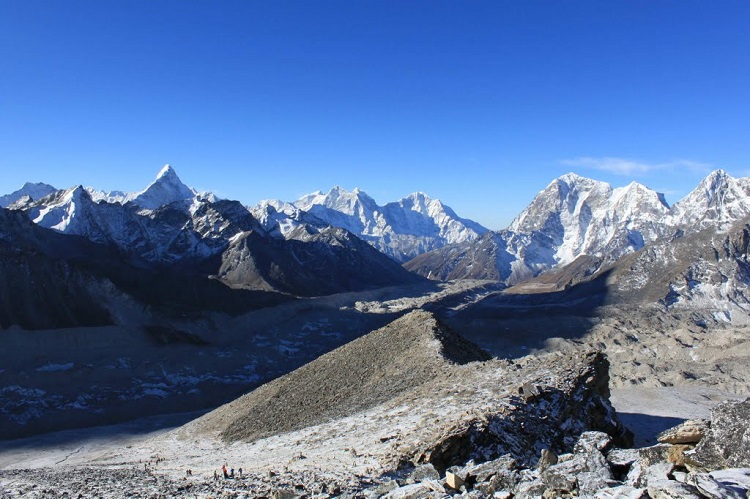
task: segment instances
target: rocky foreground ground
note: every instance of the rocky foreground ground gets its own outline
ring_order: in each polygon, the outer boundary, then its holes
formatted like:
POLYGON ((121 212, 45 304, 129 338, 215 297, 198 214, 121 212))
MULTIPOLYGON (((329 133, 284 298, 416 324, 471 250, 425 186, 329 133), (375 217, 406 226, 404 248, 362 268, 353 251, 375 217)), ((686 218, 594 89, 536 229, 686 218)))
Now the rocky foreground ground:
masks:
POLYGON ((446 497, 459 494, 471 497, 746 497, 750 486, 750 401, 726 403, 715 408, 710 422, 696 420, 663 435, 663 443, 635 450, 628 448, 632 440, 609 402, 609 365, 607 357, 596 351, 557 353, 528 357, 514 361, 490 359, 428 314, 419 310, 337 350, 247 396, 171 432, 127 445, 98 447, 82 441, 61 451, 32 449, 0 471, 1 497, 389 497, 393 498, 446 497), (224 464, 234 471, 234 478, 224 479, 219 468, 224 464), (363 359, 380 359, 374 365, 363 359), (259 409, 271 407, 272 414, 259 409))

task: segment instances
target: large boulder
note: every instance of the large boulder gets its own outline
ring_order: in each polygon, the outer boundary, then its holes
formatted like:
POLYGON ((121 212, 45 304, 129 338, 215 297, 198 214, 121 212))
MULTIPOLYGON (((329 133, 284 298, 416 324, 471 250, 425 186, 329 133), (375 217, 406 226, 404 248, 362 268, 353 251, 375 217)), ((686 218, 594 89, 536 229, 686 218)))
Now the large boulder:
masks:
POLYGON ((750 398, 743 401, 730 401, 717 405, 712 411, 712 420, 710 428, 692 453, 689 454, 687 464, 698 471, 710 471, 727 468, 745 468, 750 467, 750 398))
POLYGON ((710 429, 710 421, 703 419, 692 419, 684 422, 674 427, 661 432, 657 437, 658 442, 670 444, 697 444, 710 429))

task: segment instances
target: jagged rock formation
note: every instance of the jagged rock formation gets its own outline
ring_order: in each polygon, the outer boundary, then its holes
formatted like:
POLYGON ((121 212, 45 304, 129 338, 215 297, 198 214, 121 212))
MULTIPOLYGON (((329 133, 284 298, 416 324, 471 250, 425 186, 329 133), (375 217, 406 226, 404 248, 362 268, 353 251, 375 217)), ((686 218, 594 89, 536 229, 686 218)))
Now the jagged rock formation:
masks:
MULTIPOLYGON (((508 455, 479 464, 470 462, 462 466, 455 466, 446 471, 444 480, 434 476, 414 481, 408 479, 388 482, 389 487, 379 486, 378 492, 390 488, 386 497, 446 497, 457 493, 471 494, 475 497, 512 497, 517 498, 550 497, 598 497, 658 498, 667 497, 692 498, 745 497, 750 490, 750 468, 711 467, 711 472, 690 471, 689 458, 685 457, 698 441, 694 441, 689 445, 661 445, 638 449, 616 449, 607 433, 587 432, 581 435, 572 452, 553 457, 550 463, 539 462, 536 467, 525 467, 508 455), (419 495, 408 495, 417 491, 419 495)), ((367 490, 365 497, 378 497, 374 490, 367 490)), ((542 455, 550 455, 549 450, 543 449, 542 455)))
POLYGON ((294 229, 301 225, 310 225, 317 227, 328 225, 345 229, 363 239, 379 250, 398 261, 403 262, 425 252, 451 244, 475 240, 488 230, 477 223, 460 217, 450 208, 437 199, 432 199, 424 193, 414 193, 398 201, 379 206, 369 195, 358 189, 351 192, 337 186, 326 193, 318 192, 307 195, 292 203, 275 200, 263 201, 251 209, 254 215, 263 222, 266 229, 280 237, 289 237, 294 229))

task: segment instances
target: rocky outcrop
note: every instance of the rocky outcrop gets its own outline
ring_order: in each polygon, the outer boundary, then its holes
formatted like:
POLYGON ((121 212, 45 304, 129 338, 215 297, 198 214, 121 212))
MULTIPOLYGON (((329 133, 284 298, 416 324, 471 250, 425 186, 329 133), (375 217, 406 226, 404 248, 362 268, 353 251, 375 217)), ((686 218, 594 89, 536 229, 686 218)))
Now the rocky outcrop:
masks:
MULTIPOLYGON (((447 469, 438 484, 444 487, 447 495, 461 493, 470 497, 534 498, 539 497, 653 498, 746 498, 750 492, 750 469, 747 462, 747 439, 750 403, 750 398, 744 402, 728 402, 715 407, 711 424, 701 420, 690 420, 662 433, 659 438, 663 440, 679 440, 676 444, 660 443, 654 446, 637 449, 618 449, 609 435, 595 431, 581 433, 572 451, 558 456, 543 448, 537 466, 529 466, 507 454, 495 459, 479 463, 473 460, 447 469), (702 469, 695 466, 697 459, 703 459, 702 469)), ((402 497, 406 481, 402 481, 402 486, 389 492, 391 497, 402 497)))
MULTIPOLYGON (((553 356, 545 361, 560 364, 561 371, 532 381, 527 378, 515 391, 508 404, 461 421, 449 428, 435 440, 424 442, 414 450, 411 459, 413 463, 431 463, 441 471, 471 459, 482 461, 508 454, 528 466, 536 465, 539 449, 547 448, 557 453, 569 451, 580 434, 588 429, 597 429, 609 432, 621 446, 632 445, 632 434, 620 424, 608 400, 608 362, 603 354, 593 352, 578 356, 553 356)), ((533 375, 536 370, 533 362, 521 368, 533 375)))
POLYGON ((730 402, 719 405, 712 412, 712 423, 705 436, 701 439, 694 452, 690 454, 688 462, 691 467, 704 470, 713 470, 725 468, 750 468, 750 399, 740 402, 730 402))

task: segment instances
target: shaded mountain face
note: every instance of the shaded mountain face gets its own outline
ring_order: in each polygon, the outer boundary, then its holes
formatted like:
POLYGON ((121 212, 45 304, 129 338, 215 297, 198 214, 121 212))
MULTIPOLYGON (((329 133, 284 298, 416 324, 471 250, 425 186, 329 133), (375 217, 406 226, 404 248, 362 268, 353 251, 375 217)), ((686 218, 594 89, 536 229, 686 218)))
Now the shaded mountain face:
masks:
POLYGON ((354 290, 420 282, 422 278, 405 270, 395 262, 352 234, 342 229, 327 227, 321 230, 301 226, 291 234, 287 241, 263 237, 253 231, 239 235, 222 254, 221 266, 217 274, 217 278, 233 287, 272 290, 306 296, 328 295, 346 290, 354 290))
POLYGON ((301 224, 318 226, 328 225, 348 230, 395 260, 403 262, 422 253, 451 244, 474 240, 488 231, 479 224, 460 217, 450 208, 423 193, 414 193, 398 201, 379 206, 370 196, 358 189, 350 192, 340 187, 335 187, 327 193, 318 192, 307 195, 292 203, 275 200, 264 201, 250 210, 263 222, 266 229, 280 237, 285 237, 301 224))
POLYGON ((481 278, 498 279, 509 285, 525 281, 551 269, 562 268, 582 257, 591 257, 598 261, 600 266, 606 266, 657 241, 669 241, 676 237, 708 228, 719 229, 725 228, 750 215, 750 179, 734 179, 721 170, 711 173, 691 194, 670 208, 662 195, 636 183, 615 190, 607 184, 571 174, 558 178, 536 196, 532 202, 511 224, 508 229, 459 246, 447 247, 422 255, 405 264, 405 268, 434 279, 481 278))
POLYGON ((60 241, 66 237, 36 227, 21 213, 0 208, 0 328, 6 328, 15 324, 27 329, 104 325, 112 323, 112 319, 104 303, 109 295, 115 294, 109 281, 46 251, 47 248, 54 248, 61 254, 74 254, 76 242, 70 241, 60 241))
POLYGON ((144 266, 144 261, 127 257, 116 245, 95 243, 82 236, 62 234, 33 224, 22 212, 0 209, 0 266, 2 270, 0 282, 0 323, 4 329, 14 324, 26 329, 50 329, 67 327, 109 325, 117 322, 118 311, 131 309, 134 302, 149 306, 157 316, 160 311, 181 312, 219 311, 232 314, 240 313, 289 300, 289 298, 273 293, 245 290, 233 290, 215 279, 199 274, 192 267, 189 272, 177 267, 161 266, 144 266))
POLYGON ((523 294, 533 301, 548 296, 561 303, 582 299, 591 300, 599 293, 599 305, 656 305, 665 310, 685 310, 720 321, 740 324, 748 322, 747 314, 750 310, 750 296, 747 292, 750 281, 750 224, 750 217, 724 230, 705 229, 672 239, 659 240, 610 264, 602 264, 602 258, 583 256, 571 263, 509 288, 508 294, 523 294), (531 298, 527 296, 536 294, 538 298, 531 298))

